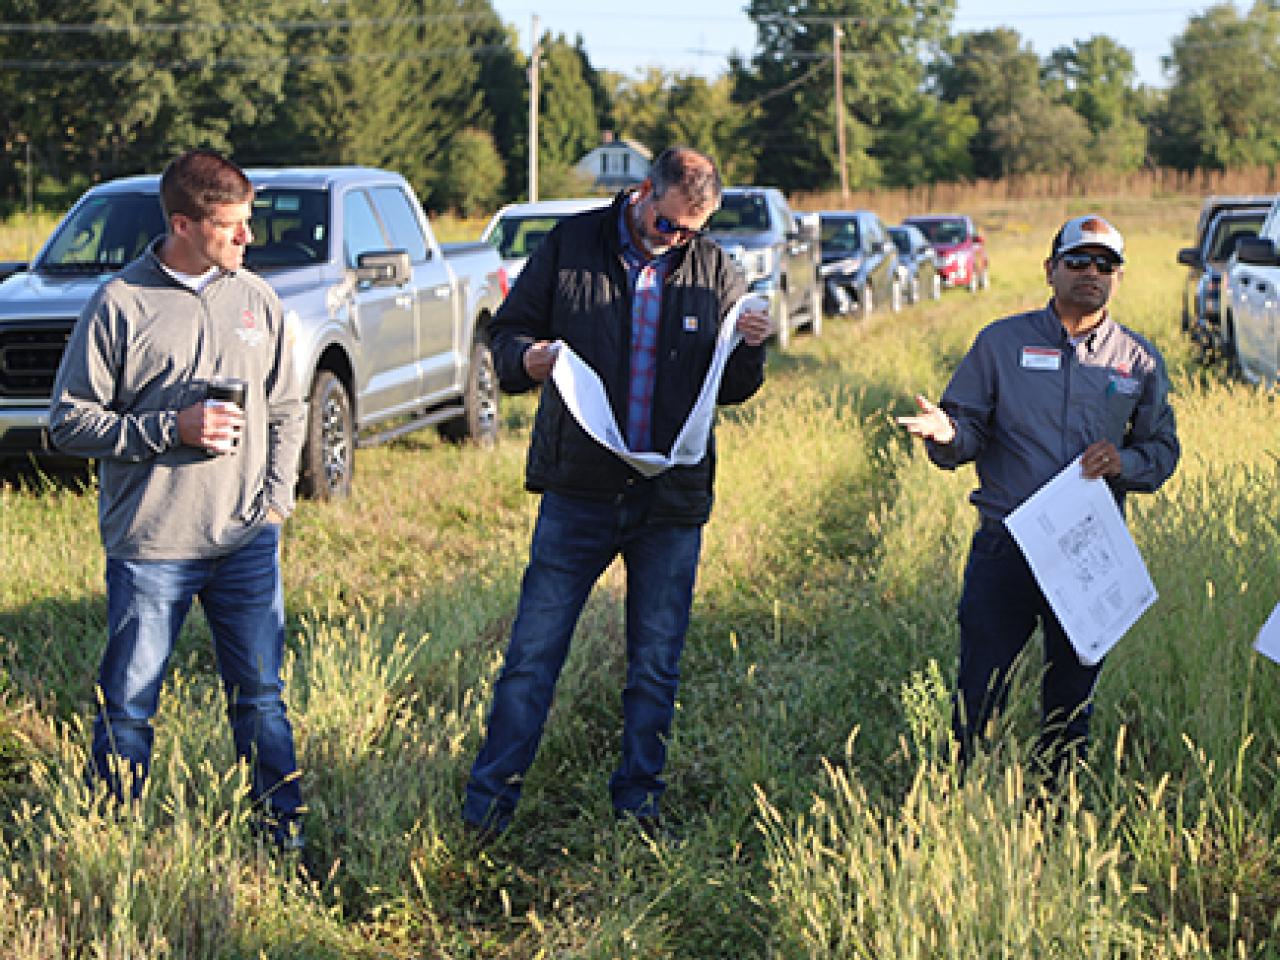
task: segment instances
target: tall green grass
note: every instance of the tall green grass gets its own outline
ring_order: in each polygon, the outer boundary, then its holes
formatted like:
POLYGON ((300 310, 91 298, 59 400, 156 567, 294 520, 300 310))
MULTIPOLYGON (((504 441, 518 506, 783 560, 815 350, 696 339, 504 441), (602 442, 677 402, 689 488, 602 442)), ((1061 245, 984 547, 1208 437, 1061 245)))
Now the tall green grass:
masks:
POLYGON ((290 624, 288 691, 310 811, 307 870, 262 849, 247 828, 245 775, 234 759, 203 623, 197 614, 183 633, 159 717, 155 772, 137 806, 113 810, 80 779, 105 616, 94 495, 57 482, 0 488, 0 941, 13 957, 578 957, 1279 958, 1280 668, 1252 654, 1251 640, 1277 598, 1275 501, 1280 493, 1272 398, 1195 367, 1177 329, 1181 278, 1167 205, 1130 202, 1116 218, 1130 240, 1129 268, 1114 309, 1166 352, 1186 455, 1161 494, 1130 498, 1130 522, 1162 596, 1110 658, 1098 690, 1095 751, 1060 803, 1042 797, 1022 764, 1036 727, 1034 650, 992 751, 962 784, 950 772, 948 729, 959 579, 973 523, 971 470, 941 473, 890 422, 919 391, 936 397, 978 329, 998 315, 1038 305, 1048 296, 1039 262, 1056 222, 1034 203, 1008 210, 993 233, 993 289, 862 322, 829 317, 822 338, 797 337, 792 352, 771 357, 767 387, 751 403, 721 413, 716 513, 708 527, 670 754, 667 806, 682 841, 655 846, 611 816, 606 789, 619 744, 624 629, 622 572, 609 570, 587 606, 513 830, 482 851, 464 838, 456 816, 514 607, 536 502, 520 488, 532 400, 506 403, 506 438, 492 453, 450 446, 425 433, 357 456, 356 497, 342 504, 303 503, 287 528, 283 557, 290 624))

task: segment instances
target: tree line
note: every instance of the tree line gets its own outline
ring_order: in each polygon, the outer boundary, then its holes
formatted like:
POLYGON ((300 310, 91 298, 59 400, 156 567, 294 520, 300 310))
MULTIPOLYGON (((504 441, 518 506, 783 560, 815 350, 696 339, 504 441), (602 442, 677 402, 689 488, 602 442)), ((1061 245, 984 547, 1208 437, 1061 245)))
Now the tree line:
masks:
MULTIPOLYGON (((718 79, 654 68, 630 77, 595 68, 582 41, 549 31, 540 38, 538 152, 541 196, 580 193, 589 188, 572 166, 608 132, 656 148, 680 141, 715 155, 730 182, 770 183, 790 192, 830 190, 840 184, 833 71, 841 70, 848 184, 855 189, 1064 171, 1222 168, 1280 163, 1280 103, 1268 89, 1280 65, 1280 0, 1257 0, 1245 13, 1225 2, 1190 17, 1165 59, 1171 82, 1166 89, 1139 85, 1132 53, 1105 34, 1065 44, 1041 59, 1015 29, 953 32, 955 0, 750 0, 747 11, 758 32, 754 52, 730 57, 718 79)), ((529 56, 487 0, 277 0, 268 6, 243 0, 63 0, 53 8, 36 0, 0 0, 0 203, 19 204, 31 193, 55 205, 93 181, 159 168, 180 150, 197 144, 228 152, 243 164, 370 164, 403 172, 432 207, 476 214, 527 193, 529 56)))

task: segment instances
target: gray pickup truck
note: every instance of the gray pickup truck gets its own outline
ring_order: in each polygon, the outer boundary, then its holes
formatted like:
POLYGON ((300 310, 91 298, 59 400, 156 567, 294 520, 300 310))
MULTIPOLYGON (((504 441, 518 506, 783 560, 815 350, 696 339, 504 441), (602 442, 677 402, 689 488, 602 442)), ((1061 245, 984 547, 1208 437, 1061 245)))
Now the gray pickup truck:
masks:
MULTIPOLYGON (((308 421, 298 492, 321 500, 350 493, 356 447, 386 441, 411 430, 434 425, 447 437, 491 444, 498 432, 498 388, 487 340, 488 325, 507 289, 498 253, 486 243, 439 245, 412 189, 401 176, 369 167, 248 169, 256 190, 246 265, 269 281, 282 299, 296 363, 308 400, 308 421)), ((51 455, 47 426, 49 395, 64 346, 79 313, 99 284, 138 255, 164 228, 156 175, 120 179, 90 189, 68 212, 30 265, 0 282, 0 457, 51 455)))

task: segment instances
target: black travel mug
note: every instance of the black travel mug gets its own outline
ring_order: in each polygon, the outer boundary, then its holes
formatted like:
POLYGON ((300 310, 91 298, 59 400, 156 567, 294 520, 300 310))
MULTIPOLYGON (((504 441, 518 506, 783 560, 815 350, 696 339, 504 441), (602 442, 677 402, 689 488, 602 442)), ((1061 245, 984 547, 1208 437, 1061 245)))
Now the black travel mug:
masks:
MULTIPOLYGON (((234 404, 243 412, 245 409, 247 393, 247 382, 241 378, 221 377, 212 379, 208 382, 206 392, 206 401, 219 401, 234 404)), ((220 446, 213 452, 220 453, 232 453, 239 443, 239 433, 236 434, 225 447, 220 446)))

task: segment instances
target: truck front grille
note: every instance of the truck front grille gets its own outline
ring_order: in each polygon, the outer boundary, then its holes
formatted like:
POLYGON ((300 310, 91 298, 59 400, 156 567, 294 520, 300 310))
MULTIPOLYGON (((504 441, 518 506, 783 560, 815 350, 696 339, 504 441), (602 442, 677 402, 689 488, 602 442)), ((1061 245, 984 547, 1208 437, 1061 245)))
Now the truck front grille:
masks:
POLYGON ((19 399, 26 398, 47 400, 50 396, 60 360, 74 324, 74 319, 63 320, 6 322, 0 329, 0 397, 19 399))

